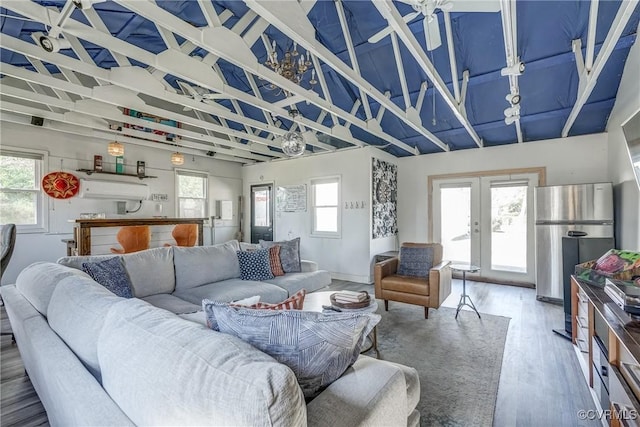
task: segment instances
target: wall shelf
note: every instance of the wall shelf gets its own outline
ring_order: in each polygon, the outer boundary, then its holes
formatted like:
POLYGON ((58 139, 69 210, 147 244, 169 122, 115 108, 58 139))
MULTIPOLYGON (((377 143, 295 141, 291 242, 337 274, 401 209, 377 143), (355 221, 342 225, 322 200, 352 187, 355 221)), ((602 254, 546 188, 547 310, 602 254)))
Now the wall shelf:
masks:
POLYGON ((142 180, 142 179, 149 178, 158 178, 155 176, 147 176, 149 175, 140 176, 136 174, 119 173, 107 171, 99 171, 91 169, 77 169, 76 171, 85 173, 88 175, 92 175, 93 173, 100 174, 105 174, 121 176, 127 176, 136 177, 142 180))

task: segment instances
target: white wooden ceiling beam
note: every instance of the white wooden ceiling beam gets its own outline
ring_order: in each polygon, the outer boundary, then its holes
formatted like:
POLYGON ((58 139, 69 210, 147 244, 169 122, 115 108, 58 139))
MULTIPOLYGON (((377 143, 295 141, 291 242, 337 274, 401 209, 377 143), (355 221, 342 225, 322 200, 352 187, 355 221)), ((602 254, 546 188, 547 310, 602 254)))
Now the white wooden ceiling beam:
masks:
POLYGON ((593 64, 593 68, 588 73, 585 66, 582 75, 586 74, 586 76, 580 78, 581 82, 576 101, 562 130, 562 137, 567 137, 571 128, 595 87, 598 78, 609 58, 621 34, 629 20, 639 0, 629 0, 621 2, 618 11, 603 43, 593 64))
MULTIPOLYGON (((27 58, 37 72, 46 75, 51 76, 51 74, 43 63, 38 59, 31 57, 27 57, 27 58)), ((61 90, 55 88, 51 88, 56 95, 61 99, 68 100, 70 101, 71 99, 67 93, 61 90)), ((39 92, 40 93, 47 93, 43 91, 39 92)))
POLYGON ((208 26, 213 27, 217 27, 223 25, 219 18, 217 13, 211 1, 212 0, 197 0, 199 5, 206 20, 208 26))
POLYGON ((590 4, 589 21, 588 26, 587 41, 586 54, 585 67, 589 73, 593 66, 593 62, 595 51, 595 45, 597 22, 598 13, 599 5, 599 0, 591 0, 590 4))
MULTIPOLYGON (((72 84, 53 77, 46 76, 7 64, 2 68, 5 74, 28 81, 34 81, 54 87, 64 87, 66 91, 80 95, 85 95, 86 101, 97 100, 95 105, 110 104, 114 107, 126 107, 138 110, 143 102, 132 93, 126 94, 127 89, 117 87, 101 86, 91 89, 83 87, 77 87, 72 84), (125 104, 125 99, 136 101, 138 105, 125 104)), ((146 105, 145 112, 163 117, 169 116, 173 118, 178 117, 180 121, 202 129, 208 129, 225 134, 225 131, 244 139, 251 139, 255 142, 263 143, 265 145, 275 145, 272 141, 252 135, 248 135, 242 132, 229 129, 214 124, 146 105)), ((158 125, 147 121, 130 117, 120 113, 108 116, 108 118, 117 122, 128 122, 151 128, 158 125)), ((156 129, 192 138, 205 137, 199 133, 180 128, 174 128, 162 125, 156 129)), ((0 86, 0 92, 15 97, 19 95, 25 97, 32 96, 30 92, 5 85, 0 86)), ((228 141, 216 137, 211 143, 224 143, 228 145, 228 141)), ((245 144, 238 143, 236 148, 250 150, 245 144)), ((55 98, 47 99, 49 104, 59 106, 59 102, 54 102, 55 98)), ((71 110, 79 107, 66 105, 62 108, 71 110)), ((101 108, 99 114, 110 114, 106 109, 101 108)), ((285 156, 280 153, 274 152, 275 157, 285 156)), ((45 95, 39 95, 43 100, 45 95)), ((78 112, 84 112, 81 108, 78 112)))
MULTIPOLYGON (((456 56, 451 25, 451 20, 449 12, 443 11, 448 52, 449 53, 450 67, 455 100, 457 101, 459 106, 461 98, 458 77, 456 56)), ((464 105, 461 106, 464 108, 464 105)))
POLYGON ((425 81, 426 82, 422 82, 416 103, 415 109, 419 112, 421 111, 425 97, 428 86, 427 82, 425 81))
POLYGON ((392 31, 391 36, 392 45, 394 53, 394 57, 398 74, 399 80, 401 84, 402 93, 405 106, 405 110, 408 110, 411 106, 408 88, 405 75, 403 63, 400 52, 396 33, 392 31))
MULTIPOLYGON (((389 111, 414 130, 427 138, 446 152, 449 148, 434 135, 414 120, 416 115, 409 115, 394 103, 387 98, 376 88, 349 67, 332 52, 315 39, 315 31, 306 14, 297 2, 279 1, 269 1, 245 0, 246 4, 253 10, 260 15, 262 19, 266 19, 290 38, 297 41, 301 45, 347 79, 363 90, 374 100, 385 107, 389 111)), ((414 153, 414 148, 394 138, 390 139, 388 134, 380 135, 374 126, 367 127, 353 121, 350 115, 338 114, 344 119, 358 126, 368 130, 375 135, 385 139, 398 146, 409 153, 414 153), (397 145, 396 141, 402 143, 397 145)))
POLYGON ((373 1, 374 5, 401 39, 418 64, 427 75, 435 88, 443 98, 445 102, 456 117, 467 131, 478 147, 482 147, 482 142, 470 123, 458 109, 457 103, 455 99, 449 91, 444 81, 428 58, 421 45, 402 18, 391 0, 373 1))
MULTIPOLYGON (((307 100, 320 108, 336 114, 355 125, 367 130, 375 135, 390 141, 401 148, 411 152, 413 148, 390 135, 370 129, 365 121, 345 111, 321 98, 316 92, 303 88, 263 65, 259 63, 243 39, 223 27, 201 29, 194 27, 153 4, 147 1, 125 0, 114 0, 136 13, 155 22, 161 22, 165 28, 223 58, 233 64, 273 83, 290 93, 303 95, 307 100)), ((213 90, 226 92, 230 96, 283 117, 288 117, 288 110, 282 108, 278 109, 271 104, 230 86, 226 86, 222 89, 218 87, 212 87, 210 82, 199 82, 203 77, 192 73, 187 77, 183 77, 213 90)), ((299 115, 293 121, 300 123, 308 127, 329 135, 334 134, 339 130, 331 129, 299 115)), ((343 138, 346 142, 361 146, 366 144, 350 135, 343 134, 343 138)), ((181 60, 172 53, 171 58, 172 62, 181 60)), ((156 61, 156 67, 167 66, 156 61)), ((141 52, 141 56, 146 56, 147 52, 141 52)), ((129 51, 138 49, 130 46, 129 51)), ((176 70, 172 69, 173 74, 176 75, 176 70)), ((148 63, 147 61, 140 59, 141 62, 148 63)), ((79 23, 73 23, 76 28, 79 23)), ((186 63, 187 58, 181 58, 186 63)), ((158 57, 164 56, 162 52, 158 57)))
MULTIPOLYGON (((36 57, 46 62, 74 70, 121 87, 127 89, 180 105, 188 106, 220 117, 239 122, 243 121, 251 126, 256 127, 268 132, 285 133, 282 130, 259 121, 242 117, 225 109, 221 106, 216 106, 199 102, 179 94, 160 90, 158 83, 155 79, 151 80, 152 85, 148 83, 148 73, 139 67, 129 67, 134 71, 139 71, 135 79, 119 78, 110 71, 72 58, 58 53, 49 53, 34 45, 13 37, 5 36, 0 38, 0 46, 19 53, 36 57)), ((67 86, 63 86, 63 81, 58 79, 54 81, 57 86, 63 90, 67 90, 67 86)), ((91 96, 91 89, 86 87, 88 95, 79 94, 86 97, 91 96)), ((122 74, 117 67, 113 72, 122 74)), ((73 89, 78 90, 78 87, 68 86, 73 89)), ((10 68, 8 63, 6 68, 10 68)))
MULTIPOLYGON (((350 32, 343 7, 342 0, 338 0, 334 2, 336 7, 343 34, 349 55, 353 70, 361 77, 361 72, 350 32)), ((362 88, 359 88, 360 98, 365 111, 366 119, 369 120, 372 118, 370 105, 366 94, 362 88)), ((316 72, 322 73, 321 68, 316 72)), ((354 113, 352 109, 352 115, 354 113)))
MULTIPOLYGON (((98 31, 104 34, 112 35, 111 33, 102 20, 96 11, 92 7, 87 9, 82 9, 83 13, 91 25, 98 31)), ((127 66, 131 65, 131 64, 127 57, 117 52, 109 50, 110 53, 116 62, 120 66, 127 66)))
MULTIPOLYGON (((134 145, 144 146, 156 150, 165 150, 173 153, 176 149, 175 144, 160 143, 132 137, 127 135, 137 135, 139 131, 128 129, 124 131, 97 129, 80 120, 69 118, 69 114, 59 114, 11 103, 11 111, 0 111, 0 121, 26 125, 30 125, 30 116, 37 115, 46 119, 42 127, 49 130, 109 141, 117 137, 118 141, 134 145)), ((245 154, 252 157, 244 158, 241 152, 237 154, 232 150, 189 143, 180 146, 180 151, 184 154, 196 155, 203 157, 212 157, 205 152, 212 152, 230 157, 223 159, 241 163, 255 163, 256 159, 263 161, 271 161, 267 158, 261 159, 265 156, 255 156, 250 153, 245 154)), ((221 158, 215 154, 213 157, 221 158)), ((148 138, 149 134, 144 135, 148 138)))
MULTIPOLYGON (((516 0, 500 0, 503 37, 505 50, 506 64, 507 67, 513 67, 519 60, 517 39, 516 0)), ((517 139, 519 143, 523 143, 523 137, 520 120, 520 102, 517 103, 518 113, 514 115, 515 119, 513 123, 515 126, 517 139)), ((508 76, 510 90, 510 94, 514 95, 519 93, 518 75, 510 74, 508 76)), ((510 109, 515 106, 510 102, 510 109)))
MULTIPOLYGON (((316 70, 316 74, 319 82, 324 99, 328 101, 329 103, 333 103, 330 92, 328 88, 324 74, 322 70, 320 62, 315 55, 311 54, 313 65, 316 70)), ((331 118, 334 126, 339 125, 339 123, 337 115, 329 112, 331 118)))

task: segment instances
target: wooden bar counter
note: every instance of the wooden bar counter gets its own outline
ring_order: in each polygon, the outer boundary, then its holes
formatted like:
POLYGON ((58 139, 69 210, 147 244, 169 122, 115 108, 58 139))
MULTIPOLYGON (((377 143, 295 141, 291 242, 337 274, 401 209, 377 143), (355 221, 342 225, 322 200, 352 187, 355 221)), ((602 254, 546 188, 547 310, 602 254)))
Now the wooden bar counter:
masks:
POLYGON ((198 224, 198 241, 197 245, 203 246, 203 224, 206 218, 144 218, 116 219, 112 218, 110 219, 75 219, 76 226, 75 233, 77 245, 77 255, 91 255, 91 232, 92 228, 105 227, 117 227, 147 225, 152 226, 157 225, 198 224))

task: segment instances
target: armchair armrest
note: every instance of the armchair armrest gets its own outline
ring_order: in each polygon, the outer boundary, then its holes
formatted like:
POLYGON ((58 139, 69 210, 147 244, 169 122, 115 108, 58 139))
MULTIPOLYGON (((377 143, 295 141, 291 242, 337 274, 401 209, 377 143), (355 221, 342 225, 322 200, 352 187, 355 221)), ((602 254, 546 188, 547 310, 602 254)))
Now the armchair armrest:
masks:
POLYGON ((385 277, 395 274, 397 270, 399 260, 398 257, 393 257, 377 263, 374 266, 374 277, 375 295, 377 296, 382 295, 381 280, 385 277))
POLYGON ((437 296, 437 302, 436 307, 439 307, 444 300, 448 297, 451 292, 451 276, 450 261, 443 261, 432 267, 429 272, 429 296, 437 296))

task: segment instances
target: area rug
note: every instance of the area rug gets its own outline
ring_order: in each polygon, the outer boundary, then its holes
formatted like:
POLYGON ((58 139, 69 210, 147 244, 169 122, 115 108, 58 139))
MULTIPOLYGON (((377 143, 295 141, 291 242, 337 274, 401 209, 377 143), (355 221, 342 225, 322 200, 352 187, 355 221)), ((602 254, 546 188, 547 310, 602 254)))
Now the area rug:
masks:
MULTIPOLYGON (((481 319, 473 312, 462 310, 456 321, 454 309, 443 307, 429 312, 429 319, 424 319, 423 308, 390 302, 390 311, 385 313, 381 306, 377 312, 383 316, 377 330, 380 358, 416 368, 420 375, 421 395, 418 405, 422 426, 492 426, 506 337, 510 318, 483 314, 481 319)), ((375 352, 371 350, 367 354, 375 357, 375 352)))

